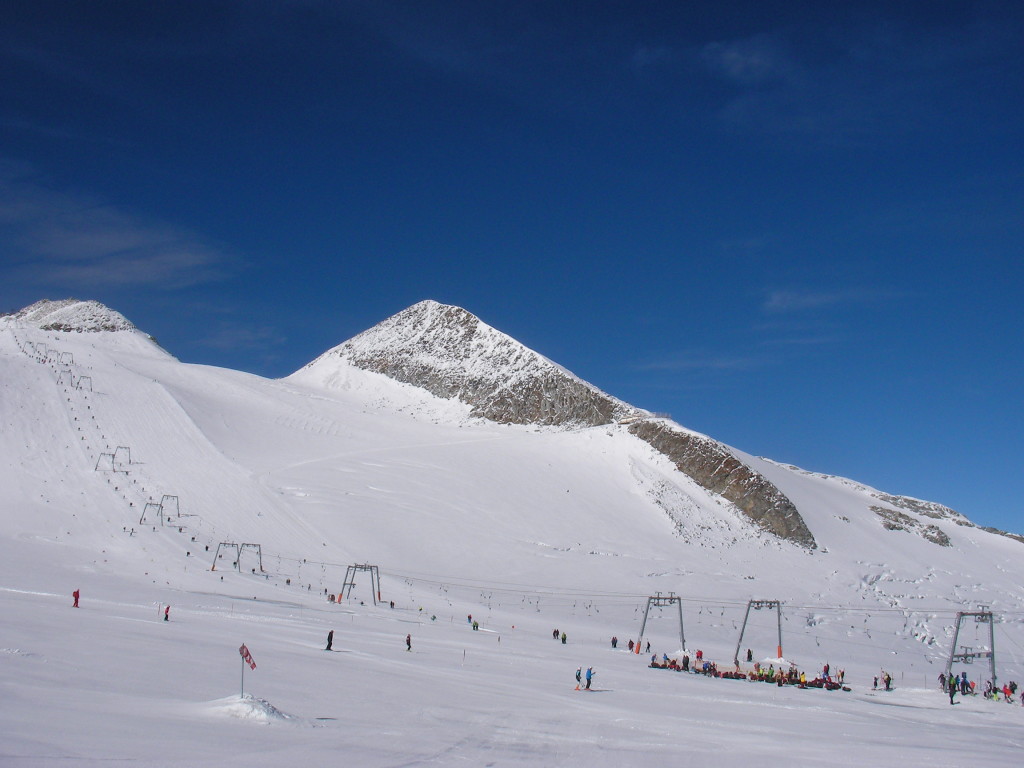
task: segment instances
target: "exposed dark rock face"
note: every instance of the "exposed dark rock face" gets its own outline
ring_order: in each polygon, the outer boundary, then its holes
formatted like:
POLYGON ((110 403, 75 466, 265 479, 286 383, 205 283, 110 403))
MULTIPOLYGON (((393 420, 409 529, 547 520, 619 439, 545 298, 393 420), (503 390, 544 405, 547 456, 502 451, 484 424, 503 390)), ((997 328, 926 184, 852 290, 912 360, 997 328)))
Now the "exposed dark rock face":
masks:
POLYGON ((936 519, 947 519, 956 521, 967 520, 959 513, 938 503, 925 501, 904 496, 898 496, 882 493, 874 493, 873 495, 880 500, 893 506, 924 516, 936 519))
MULTIPOLYGON (((940 546, 950 546, 951 542, 947 534, 935 525, 925 524, 905 513, 878 506, 872 506, 871 510, 880 517, 884 528, 888 530, 913 532, 925 539, 940 546)), ((919 512, 928 517, 938 517, 929 511, 919 512)))
POLYGON ((573 427, 605 425, 632 419, 629 431, 672 459, 679 470, 706 488, 732 502, 760 528, 776 536, 813 549, 816 541, 792 503, 780 490, 729 452, 722 444, 648 418, 652 415, 614 398, 481 321, 466 310, 425 300, 399 313, 326 353, 307 367, 321 366, 335 356, 359 367, 426 390, 440 398, 455 398, 471 406, 472 415, 502 423, 573 427))
POLYGON ((763 529, 779 537, 811 549, 817 548, 815 540, 793 503, 772 483, 731 454, 724 445, 704 436, 676 428, 664 421, 641 420, 629 425, 629 432, 643 440, 672 460, 677 468, 704 487, 720 495, 740 508, 749 518, 763 529))

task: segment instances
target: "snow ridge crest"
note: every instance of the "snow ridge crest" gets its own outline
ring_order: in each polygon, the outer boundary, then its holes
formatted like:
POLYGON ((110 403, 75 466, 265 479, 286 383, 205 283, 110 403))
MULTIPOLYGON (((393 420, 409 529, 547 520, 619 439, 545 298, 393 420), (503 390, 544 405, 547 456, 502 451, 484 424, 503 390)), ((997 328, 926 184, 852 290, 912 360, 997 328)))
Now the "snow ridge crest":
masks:
POLYGON ((41 300, 13 314, 15 320, 42 330, 73 332, 100 332, 133 331, 137 328, 121 314, 94 300, 84 301, 72 298, 61 300, 41 300))

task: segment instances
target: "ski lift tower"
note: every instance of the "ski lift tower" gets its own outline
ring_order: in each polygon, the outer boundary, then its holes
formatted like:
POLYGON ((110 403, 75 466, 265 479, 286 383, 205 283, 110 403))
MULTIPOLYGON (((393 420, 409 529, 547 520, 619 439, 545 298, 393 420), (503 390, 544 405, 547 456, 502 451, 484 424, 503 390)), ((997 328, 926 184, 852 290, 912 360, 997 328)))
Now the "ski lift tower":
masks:
POLYGON ((996 679, 994 644, 994 623, 992 611, 980 610, 973 612, 958 612, 956 616, 956 625, 945 672, 948 681, 954 662, 958 661, 967 664, 973 663, 974 658, 989 658, 990 664, 991 686, 996 689, 996 679), (957 645, 962 624, 967 617, 972 617, 977 624, 989 624, 989 651, 974 651, 971 647, 961 646, 961 653, 956 652, 957 645))
POLYGON ((359 571, 366 571, 370 573, 371 583, 371 588, 374 604, 376 606, 381 599, 380 594, 380 578, 378 566, 366 564, 355 564, 347 567, 345 578, 341 592, 341 597, 345 598, 349 597, 352 589, 355 585, 355 574, 359 571))
POLYGON ((683 621, 681 606, 681 597, 675 596, 673 592, 670 592, 668 597, 663 597, 659 591, 655 596, 648 597, 639 637, 638 641, 635 647, 635 653, 639 655, 650 608, 653 606, 661 607, 675 604, 678 608, 680 644, 680 650, 686 650, 683 621))
POLYGON ((734 655, 734 663, 739 664, 739 655, 745 630, 751 609, 758 610, 766 608, 777 610, 778 635, 777 658, 783 658, 782 653, 781 614, 781 603, 777 600, 752 600, 748 600, 748 605, 734 655))

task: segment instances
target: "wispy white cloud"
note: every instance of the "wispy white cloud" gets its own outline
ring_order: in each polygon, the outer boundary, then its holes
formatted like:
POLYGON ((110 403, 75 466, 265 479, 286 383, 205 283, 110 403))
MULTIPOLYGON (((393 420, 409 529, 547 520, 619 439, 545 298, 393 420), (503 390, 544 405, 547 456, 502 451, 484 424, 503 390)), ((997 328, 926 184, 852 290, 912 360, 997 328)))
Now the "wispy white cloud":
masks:
POLYGON ((791 80, 795 78, 798 70, 780 40, 768 35, 762 34, 746 39, 727 42, 712 42, 702 48, 699 55, 701 61, 711 71, 727 79, 743 85, 750 85, 791 80))
POLYGON ((847 24, 836 23, 826 28, 796 24, 749 37, 711 42, 691 52, 692 61, 733 90, 720 107, 719 118, 733 128, 816 139, 830 143, 874 141, 961 124, 983 125, 967 107, 990 83, 992 72, 1013 64, 1019 43, 1020 20, 996 11, 990 19, 982 8, 975 23, 923 24, 912 18, 866 20, 851 13, 847 24), (960 106, 953 111, 948 107, 952 100, 960 106))
POLYGON ((647 361, 636 366, 639 370, 651 372, 723 372, 746 371, 758 368, 770 363, 769 359, 761 355, 727 354, 711 354, 700 352, 685 352, 647 361))
POLYGON ((761 307, 766 313, 777 314, 801 312, 855 305, 872 304, 898 299, 903 293, 887 288, 850 288, 830 291, 814 290, 776 289, 769 291, 761 307))
POLYGON ((147 218, 93 198, 53 191, 40 183, 28 170, 0 163, 0 244, 16 277, 26 283, 42 284, 63 289, 142 286, 175 289, 224 279, 238 267, 237 262, 223 250, 190 230, 147 218))

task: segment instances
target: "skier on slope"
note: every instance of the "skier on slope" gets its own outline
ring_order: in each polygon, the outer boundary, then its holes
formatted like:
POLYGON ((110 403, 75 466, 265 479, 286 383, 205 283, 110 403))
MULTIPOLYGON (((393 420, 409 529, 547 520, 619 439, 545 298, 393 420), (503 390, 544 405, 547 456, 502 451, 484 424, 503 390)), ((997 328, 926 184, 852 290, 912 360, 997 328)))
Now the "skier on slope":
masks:
POLYGON ((411 634, 407 634, 406 641, 407 647, 407 651, 411 651, 411 634))
POLYGON ((578 690, 582 682, 582 670, 579 666, 576 671, 575 676, 577 683, 576 690, 578 690))
POLYGON ((588 667, 588 668, 585 674, 586 684, 585 686, 586 690, 590 690, 591 686, 592 678, 595 673, 593 672, 592 667, 588 667))

